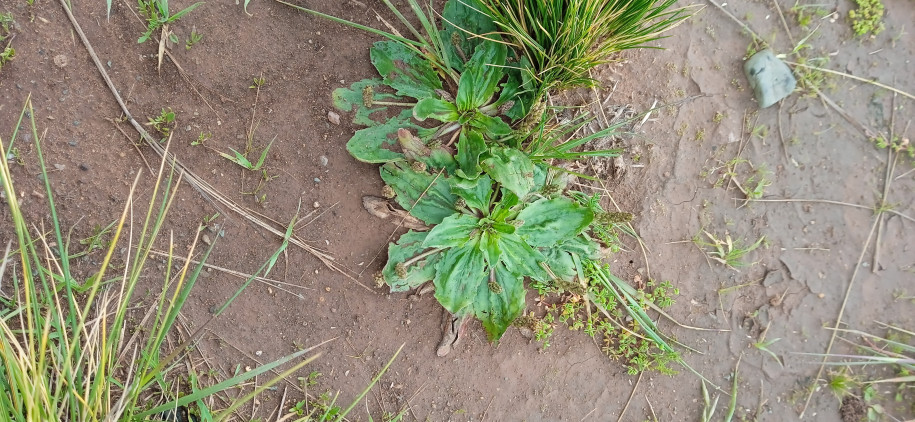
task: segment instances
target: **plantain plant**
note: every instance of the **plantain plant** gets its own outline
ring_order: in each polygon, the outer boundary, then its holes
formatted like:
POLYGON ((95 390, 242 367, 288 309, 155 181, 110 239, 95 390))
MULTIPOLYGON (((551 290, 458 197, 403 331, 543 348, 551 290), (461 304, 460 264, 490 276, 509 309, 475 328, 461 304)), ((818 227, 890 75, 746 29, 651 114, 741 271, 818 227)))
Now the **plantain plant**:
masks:
MULTIPOLYGON (((589 291, 602 292, 610 285, 633 290, 597 262, 601 245, 591 235, 609 247, 615 237, 607 236, 615 216, 595 206, 597 199, 567 189, 570 173, 560 162, 595 156, 617 156, 619 150, 582 150, 589 141, 611 135, 630 122, 622 122, 586 137, 574 137, 587 118, 555 125, 539 100, 538 110, 532 111, 533 103, 547 88, 536 75, 524 49, 511 48, 503 41, 485 5, 478 0, 448 0, 438 22, 414 0, 408 1, 423 32, 418 31, 388 0, 386 4, 416 39, 407 39, 398 33, 377 30, 277 0, 297 9, 388 38, 373 45, 369 55, 381 78, 364 79, 333 92, 334 107, 352 114, 354 124, 364 126, 347 142, 347 150, 359 161, 378 164, 387 194, 402 208, 432 228, 428 232, 410 230, 389 245, 387 263, 377 277, 395 293, 415 288, 431 280, 437 301, 457 320, 477 317, 494 343, 524 313, 527 279, 553 291, 575 291, 593 301, 589 291)), ((630 290, 613 290, 627 292, 617 301, 641 324, 662 353, 677 355, 664 341, 630 290)))

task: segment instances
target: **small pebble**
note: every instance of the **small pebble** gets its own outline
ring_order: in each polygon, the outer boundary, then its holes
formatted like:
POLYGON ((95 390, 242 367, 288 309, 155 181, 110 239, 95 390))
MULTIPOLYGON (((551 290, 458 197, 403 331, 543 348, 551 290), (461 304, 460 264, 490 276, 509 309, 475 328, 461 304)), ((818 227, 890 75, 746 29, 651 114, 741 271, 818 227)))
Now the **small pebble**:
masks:
POLYGON ((61 54, 54 56, 53 61, 55 65, 61 68, 67 67, 68 63, 68 59, 65 55, 61 54))
POLYGON ((211 240, 207 234, 203 234, 202 237, 202 241, 207 245, 211 245, 211 240))
POLYGON ((57 170, 62 171, 66 168, 66 165, 60 164, 54 164, 54 166, 57 170))
POLYGON ((335 125, 339 125, 340 123, 340 115, 332 111, 331 111, 327 113, 327 117, 329 122, 335 125))
POLYGON ((313 179, 315 183, 319 183, 321 182, 320 178, 317 178, 317 177, 313 179))
POLYGON ((260 350, 259 350, 255 352, 255 353, 256 356, 260 356, 264 353, 260 350))
POLYGON ((86 164, 82 163, 79 165, 79 169, 83 171, 88 171, 89 169, 89 168, 86 164))
POLYGON ((319 157, 319 158, 321 165, 326 167, 328 164, 328 158, 325 156, 323 155, 319 157))
POLYGON ((313 203, 313 207, 315 208, 319 208, 320 207, 320 203, 316 201, 313 203))
POLYGON ((79 143, 75 140, 71 140, 67 143, 72 147, 76 147, 78 144, 79 143))

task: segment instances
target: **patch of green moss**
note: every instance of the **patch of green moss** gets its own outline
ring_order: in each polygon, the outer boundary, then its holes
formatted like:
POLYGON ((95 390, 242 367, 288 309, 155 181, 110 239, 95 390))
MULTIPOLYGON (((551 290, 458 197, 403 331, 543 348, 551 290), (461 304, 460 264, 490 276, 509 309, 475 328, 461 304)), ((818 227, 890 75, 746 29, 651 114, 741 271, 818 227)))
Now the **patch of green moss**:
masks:
POLYGON ((849 18, 856 36, 865 36, 869 34, 873 36, 877 35, 885 29, 883 18, 885 12, 885 8, 881 0, 854 0, 858 8, 849 12, 849 18))

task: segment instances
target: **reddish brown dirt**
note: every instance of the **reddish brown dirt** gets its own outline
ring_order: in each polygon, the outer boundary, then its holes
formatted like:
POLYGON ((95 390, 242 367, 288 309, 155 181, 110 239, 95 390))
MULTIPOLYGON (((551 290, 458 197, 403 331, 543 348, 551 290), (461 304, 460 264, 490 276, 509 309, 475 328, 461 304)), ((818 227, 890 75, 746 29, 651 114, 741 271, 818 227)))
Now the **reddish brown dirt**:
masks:
MULTIPOLYGON (((603 68, 598 75, 605 84, 599 95, 611 104, 630 104, 639 110, 689 95, 707 96, 654 114, 637 135, 625 139, 629 170, 622 180, 607 180, 614 199, 631 212, 650 253, 626 252, 613 258, 616 273, 631 278, 640 268, 679 287, 681 295, 669 314, 686 324, 730 332, 693 331, 662 321, 661 328, 700 353, 684 352, 686 361, 720 387, 727 388, 740 355, 738 417, 773 421, 796 420, 805 396, 802 391, 816 376, 815 358, 791 352, 824 353, 831 332, 822 327, 834 324, 875 217, 870 210, 822 203, 752 203, 742 207, 740 191, 713 187, 715 176, 699 174, 735 156, 738 144, 728 140, 746 138, 742 119, 757 110, 740 67, 749 40, 717 10, 709 6, 659 44, 667 49, 626 53, 624 63, 603 68), (765 234, 769 244, 749 256, 759 264, 737 272, 707 261, 689 240, 702 229, 751 241, 765 234), (785 366, 751 346, 769 320, 768 339, 782 338, 771 347, 785 366), (767 287, 760 282, 769 270, 781 271, 785 278, 767 287), (720 296, 718 288, 752 284, 720 296), (769 302, 787 291, 781 304, 769 302)), ((171 50, 191 81, 186 83, 167 57, 157 72, 155 43, 136 44, 143 27, 125 1, 116 1, 108 21, 102 1, 74 2, 75 14, 134 116, 141 122, 170 106, 178 115, 171 148, 179 159, 229 198, 284 225, 302 204, 303 214, 315 210, 295 233, 329 254, 360 283, 372 286, 372 273, 380 268, 392 227, 370 216, 361 207, 361 195, 380 192, 377 167, 353 161, 343 147, 355 129, 344 114, 340 126, 327 122, 331 90, 375 74, 367 58, 373 36, 297 12, 277 3, 253 0, 247 16, 235 2, 208 2, 171 27, 182 42, 171 50), (239 168, 216 153, 242 149, 256 108, 254 146, 258 151, 275 138, 265 169, 272 178, 260 192, 263 202, 243 193, 255 189, 259 175, 239 168), (193 26, 204 38, 188 51, 182 46, 193 26), (189 145, 202 132, 213 134, 206 147, 189 145), (252 79, 265 78, 256 106, 252 79)), ((636 378, 605 357, 586 335, 559 328, 546 350, 511 330, 497 347, 487 344, 480 325, 473 325, 466 340, 446 358, 435 358, 441 309, 430 296, 415 302, 359 283, 330 270, 302 249, 290 247, 269 277, 289 283, 283 290, 254 282, 207 331, 191 361, 229 375, 235 365, 252 366, 331 338, 320 359, 302 371, 324 374, 308 393, 341 390, 339 402, 348 404, 402 343, 403 353, 367 399, 374 420, 409 403, 408 420, 615 421, 632 395, 622 420, 697 420, 702 407, 698 378, 684 370, 674 378, 650 373, 636 378)), ((126 124, 113 123, 122 114, 57 1, 4 0, 0 11, 14 14, 17 58, 0 70, 0 130, 5 144, 24 101, 31 94, 61 221, 79 240, 118 217, 137 171, 143 171, 138 197, 147 201, 153 179, 144 160, 156 169, 157 158, 126 124)), ((883 189, 887 156, 820 100, 793 95, 779 106, 759 111, 757 124, 767 125, 768 135, 750 139, 742 155, 774 172, 766 198, 817 198, 873 206, 883 189)), ((912 222, 888 214, 882 224, 876 272, 871 245, 850 291, 842 322, 853 328, 875 330, 874 320, 914 327, 912 303, 893 300, 893 292, 912 294, 912 222)), ((915 17, 915 7, 903 0, 887 0, 886 31, 874 40, 854 40, 844 18, 852 3, 840 1, 838 21, 820 20, 821 30, 810 41, 820 53, 837 52, 828 67, 915 92, 909 70, 915 42, 909 35, 893 40, 915 17)), ((280 239, 215 205, 184 184, 166 225, 183 252, 204 217, 220 211, 221 236, 209 263, 243 272, 254 272, 280 244, 280 239)), ((887 131, 894 97, 869 85, 839 79, 827 94, 865 125, 887 131)), ((25 132, 16 141, 24 163, 13 171, 27 216, 48 223, 33 136, 25 132)), ((206 274, 183 314, 188 326, 198 326, 239 287, 242 280, 215 270, 206 274)), ((787 52, 791 45, 770 2, 752 2, 733 10, 762 34, 776 34, 774 48, 787 52)), ((381 2, 307 2, 332 15, 377 27, 376 11, 393 23, 381 2)), ((888 200, 900 212, 913 216, 915 178, 910 172, 893 183, 888 200)), ((840 402, 824 390, 815 394, 806 415, 809 420, 838 420, 840 402)), ((268 418, 288 386, 291 401, 302 397, 294 380, 258 400, 254 415, 268 418)), ((911 101, 898 97, 894 129, 900 133, 911 118, 911 101)), ((87 272, 100 257, 97 252, 80 261, 87 272)), ((896 177, 912 168, 910 161, 900 159, 896 177)), ((888 410, 902 417, 912 413, 902 404, 888 410)), ((795 40, 802 33, 787 15, 795 40)), ((367 420, 365 410, 358 410, 352 419, 367 420)), ((246 407, 239 418, 249 418, 253 409, 246 407)), ((152 276, 147 287, 159 288, 152 276)))

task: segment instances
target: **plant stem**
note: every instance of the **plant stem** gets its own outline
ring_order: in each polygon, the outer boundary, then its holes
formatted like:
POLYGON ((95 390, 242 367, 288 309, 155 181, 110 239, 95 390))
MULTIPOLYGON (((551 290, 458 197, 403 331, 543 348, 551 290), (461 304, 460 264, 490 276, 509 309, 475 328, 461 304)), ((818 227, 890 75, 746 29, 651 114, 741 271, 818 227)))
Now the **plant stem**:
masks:
POLYGON ((435 248, 418 255, 408 260, 403 263, 404 267, 408 267, 418 261, 428 256, 441 251, 446 248, 435 248))

